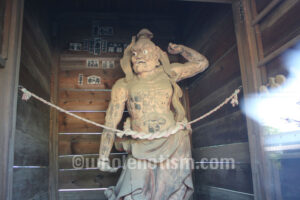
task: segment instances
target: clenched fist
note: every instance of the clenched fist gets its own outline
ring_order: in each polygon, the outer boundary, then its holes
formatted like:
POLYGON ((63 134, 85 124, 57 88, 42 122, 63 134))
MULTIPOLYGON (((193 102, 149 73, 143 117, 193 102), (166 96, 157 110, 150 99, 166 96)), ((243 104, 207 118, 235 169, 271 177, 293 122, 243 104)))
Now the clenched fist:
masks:
POLYGON ((170 54, 179 54, 183 52, 183 46, 181 45, 170 43, 169 42, 168 51, 170 54))

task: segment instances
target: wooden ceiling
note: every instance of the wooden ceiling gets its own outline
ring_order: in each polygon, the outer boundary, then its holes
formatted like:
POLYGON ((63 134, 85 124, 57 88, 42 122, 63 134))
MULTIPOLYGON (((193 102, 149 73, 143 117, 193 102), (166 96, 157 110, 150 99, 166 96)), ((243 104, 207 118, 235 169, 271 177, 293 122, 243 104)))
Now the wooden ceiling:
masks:
POLYGON ((57 0, 53 1, 55 5, 55 9, 60 12, 76 11, 85 12, 92 12, 115 13, 157 13, 161 14, 166 13, 171 13, 178 10, 183 3, 181 2, 177 2, 169 0, 144 0, 146 1, 138 0, 57 0))
POLYGON ((177 0, 52 0, 51 2, 54 13, 62 14, 68 12, 90 12, 107 13, 130 14, 134 15, 153 14, 171 16, 183 17, 196 8, 199 11, 207 11, 208 8, 212 8, 218 4, 198 2, 183 1, 177 0))

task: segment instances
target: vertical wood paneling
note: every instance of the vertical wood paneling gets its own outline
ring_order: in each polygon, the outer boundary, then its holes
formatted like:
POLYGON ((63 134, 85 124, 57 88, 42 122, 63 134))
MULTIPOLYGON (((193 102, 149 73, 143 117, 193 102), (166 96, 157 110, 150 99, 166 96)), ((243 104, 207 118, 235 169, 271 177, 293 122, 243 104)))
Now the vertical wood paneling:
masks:
MULTIPOLYGON (((17 117, 14 152, 14 165, 17 169, 14 169, 13 195, 13 199, 40 199, 38 198, 48 199, 49 173, 48 174, 49 158, 49 123, 50 111, 49 107, 33 99, 26 102, 21 100, 21 91, 18 97, 17 117)), ((33 11, 34 1, 25 1, 23 32, 21 54, 21 65, 20 70, 19 83, 30 91, 48 100, 50 96, 50 72, 52 60, 51 53, 51 45, 44 34, 50 34, 45 31, 41 31, 40 24, 50 24, 38 17, 43 13, 33 11)))
MULTIPOLYGON (((237 164, 235 169, 219 169, 195 170, 195 199, 211 199, 218 200, 223 198, 218 193, 222 191, 230 191, 225 193, 233 200, 241 198, 249 199, 253 193, 251 173, 251 168, 249 160, 249 155, 247 131, 245 118, 241 113, 239 106, 234 108, 230 104, 225 106, 215 113, 203 120, 193 125, 193 133, 192 137, 193 151, 193 157, 198 161, 205 157, 209 162, 211 158, 218 159, 217 164, 219 163, 221 158, 233 158, 236 163, 244 162, 241 164, 237 164), (244 192, 247 195, 234 195, 244 192), (203 188, 218 188, 204 190, 203 188)), ((219 104, 227 97, 238 87, 242 84, 241 79, 238 53, 236 45, 236 40, 234 31, 233 16, 231 9, 224 6, 224 8, 217 11, 212 10, 210 15, 206 16, 210 23, 198 25, 202 27, 195 31, 191 37, 194 41, 187 40, 189 45, 196 49, 201 53, 208 57, 210 64, 209 68, 202 74, 195 77, 190 80, 189 90, 191 115, 192 120, 202 115, 209 111, 219 104)), ((243 99, 243 94, 238 97, 243 99)))
POLYGON ((0 109, 2 113, 0 116, 0 161, 1 159, 0 166, 0 199, 11 199, 12 197, 13 169, 12 171, 13 162, 14 140, 15 130, 16 116, 17 100, 18 82, 20 61, 21 47, 22 26, 23 20, 23 10, 24 0, 13 0, 11 1, 6 1, 7 4, 11 6, 10 12, 6 13, 12 18, 9 25, 9 39, 7 42, 10 44, 7 48, 7 59, 5 68, 0 68, 0 83, 1 87, 0 90, 2 95, 0 95, 0 109))

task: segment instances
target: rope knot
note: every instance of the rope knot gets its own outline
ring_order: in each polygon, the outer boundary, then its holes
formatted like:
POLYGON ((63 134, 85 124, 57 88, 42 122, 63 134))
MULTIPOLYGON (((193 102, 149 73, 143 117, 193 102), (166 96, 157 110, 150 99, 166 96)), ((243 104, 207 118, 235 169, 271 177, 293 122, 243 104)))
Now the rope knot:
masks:
POLYGON ((238 106, 239 105, 238 96, 238 95, 240 91, 240 89, 236 89, 233 95, 230 103, 232 104, 232 107, 238 106))
POLYGON ((186 121, 182 122, 179 122, 178 125, 179 125, 181 130, 191 130, 191 125, 186 121))
POLYGON ((31 97, 32 95, 31 94, 26 88, 22 88, 21 91, 23 92, 22 99, 23 100, 28 101, 31 97))

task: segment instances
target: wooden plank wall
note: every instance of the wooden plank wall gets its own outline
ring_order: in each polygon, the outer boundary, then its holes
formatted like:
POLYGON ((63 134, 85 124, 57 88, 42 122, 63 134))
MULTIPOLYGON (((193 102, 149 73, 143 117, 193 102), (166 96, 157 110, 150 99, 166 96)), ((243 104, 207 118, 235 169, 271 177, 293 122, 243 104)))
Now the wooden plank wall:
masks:
MULTIPOLYGON (((119 63, 122 53, 104 53, 96 56, 85 51, 71 51, 67 49, 70 42, 79 42, 92 37, 92 23, 99 20, 104 26, 109 26, 113 27, 114 35, 102 37, 109 42, 119 42, 130 43, 132 36, 137 34, 141 28, 147 28, 154 33, 154 42, 166 51, 168 42, 176 39, 177 27, 174 19, 168 17, 162 18, 155 16, 141 18, 128 15, 123 16, 115 15, 107 15, 86 13, 85 15, 78 13, 69 13, 61 15, 59 26, 60 50, 61 48, 58 84, 58 102, 60 106, 81 116, 102 124, 105 122, 105 114, 110 98, 111 89, 116 80, 124 76, 119 63), (101 83, 98 85, 91 85, 87 84, 87 77, 91 75, 96 75, 101 77, 101 83), (100 65, 98 69, 91 69, 86 67, 86 59, 98 59, 100 65), (101 64, 103 60, 115 60, 115 68, 111 69, 103 69, 101 64), (78 78, 79 74, 83 74, 83 83, 78 85, 78 78)), ((59 113, 59 137, 58 141, 59 183, 59 199, 95 199, 95 195, 99 199, 104 198, 102 189, 115 185, 119 177, 120 173, 115 174, 100 172, 95 165, 91 166, 86 165, 80 170, 73 168, 72 163, 73 158, 79 155, 86 159, 91 159, 95 160, 98 156, 102 129, 75 119, 62 113, 59 113), (77 191, 69 191, 75 189, 77 191), (89 191, 87 195, 87 188, 89 191)), ((126 156, 125 153, 113 151, 110 157, 114 158, 126 156)), ((128 112, 124 112, 124 116, 128 116, 128 112)), ((122 122, 118 128, 122 129, 122 122)), ((172 60, 177 59, 174 56, 172 60)))
POLYGON ((0 70, 0 93, 2 94, 0 97, 0 108, 1 112, 0 119, 0 161, 0 199, 12 199, 13 171, 13 166, 14 140, 15 135, 16 125, 17 94, 19 81, 18 81, 20 65, 22 27, 23 23, 23 15, 24 1, 20 0, 12 0, 8 1, 5 1, 6 7, 6 16, 1 17, 7 19, 3 31, 10 34, 5 39, 2 47, 7 50, 4 57, 8 57, 4 64, 0 70), (5 45, 9 43, 9 46, 5 45))
MULTIPOLYGON (((227 199, 253 199, 253 192, 250 161, 249 156, 249 149, 245 117, 239 107, 233 107, 229 104, 207 118, 193 125, 192 146, 193 157, 196 163, 195 167, 194 176, 195 193, 193 198, 198 199, 224 200, 227 199), (222 168, 225 162, 220 158, 233 158, 235 161, 235 169, 230 169, 222 168), (215 169, 215 165, 202 162, 218 162, 219 168, 215 169), (204 158, 209 160, 200 160, 204 158)), ((184 43, 204 54, 208 59, 210 63, 210 67, 203 73, 189 80, 189 93, 191 120, 204 114, 222 102, 227 97, 238 87, 242 84, 233 21, 232 11, 230 6, 218 5, 212 7, 208 7, 206 12, 206 17, 198 19, 197 10, 193 10, 190 20, 194 20, 194 24, 185 26, 186 31, 183 35, 184 43)), ((241 94, 238 98, 242 98, 241 94)))
MULTIPOLYGON (((286 0, 281 3, 268 15, 263 19, 259 26, 261 33, 263 48, 263 52, 265 57, 269 55, 277 49, 286 43, 300 35, 300 27, 299 16, 300 2, 296 0, 286 0)), ((274 76, 278 74, 283 74, 289 76, 286 63, 284 63, 284 60, 287 55, 288 49, 286 49, 286 50, 266 64, 267 77, 274 76)), ((261 1, 257 0, 256 3, 258 12, 264 9, 271 0, 263 0, 261 1)), ((289 49, 295 49, 297 45, 292 45, 289 49)))
MULTIPOLYGON (((272 57, 272 59, 264 65, 259 67, 266 69, 266 78, 273 77, 279 74, 283 74, 288 78, 294 75, 287 69, 290 67, 295 70, 300 68, 298 64, 290 65, 288 58, 291 52, 297 50, 299 53, 300 38, 300 16, 299 12, 300 8, 300 1, 294 0, 286 0, 281 2, 264 18, 261 21, 258 25, 261 35, 263 53, 264 57, 272 57), (282 48, 281 54, 273 56, 277 50, 282 48), (283 48, 289 42, 294 40, 288 48, 283 48)), ((270 172, 270 180, 268 180, 272 185, 268 191, 271 199, 283 199, 290 200, 299 199, 300 194, 299 187, 299 172, 300 160, 299 156, 292 157, 286 156, 282 156, 282 159, 269 157, 268 151, 266 159, 270 160, 271 165, 268 169, 270 172), (280 163, 280 167, 278 167, 278 163, 280 163)), ((268 4, 272 2, 271 0, 255 0, 256 4, 257 12, 260 12, 267 7, 268 4)), ((280 152, 279 154, 288 155, 289 151, 285 151, 284 153, 280 152)), ((300 150, 294 150, 291 152, 296 152, 300 150)), ((278 156, 278 152, 275 152, 278 156)))
MULTIPOLYGON (((17 108, 17 116, 14 151, 13 197, 13 199, 48 199, 48 169, 49 161, 48 157, 49 117, 49 107, 33 99, 26 102, 21 100, 21 92, 19 92, 17 108)), ((49 21, 45 16, 46 10, 43 3, 38 3, 38 1, 28 0, 25 5, 23 28, 19 84, 45 99, 49 99, 50 95, 50 74, 52 58, 51 51, 51 46, 49 36, 49 21)))

